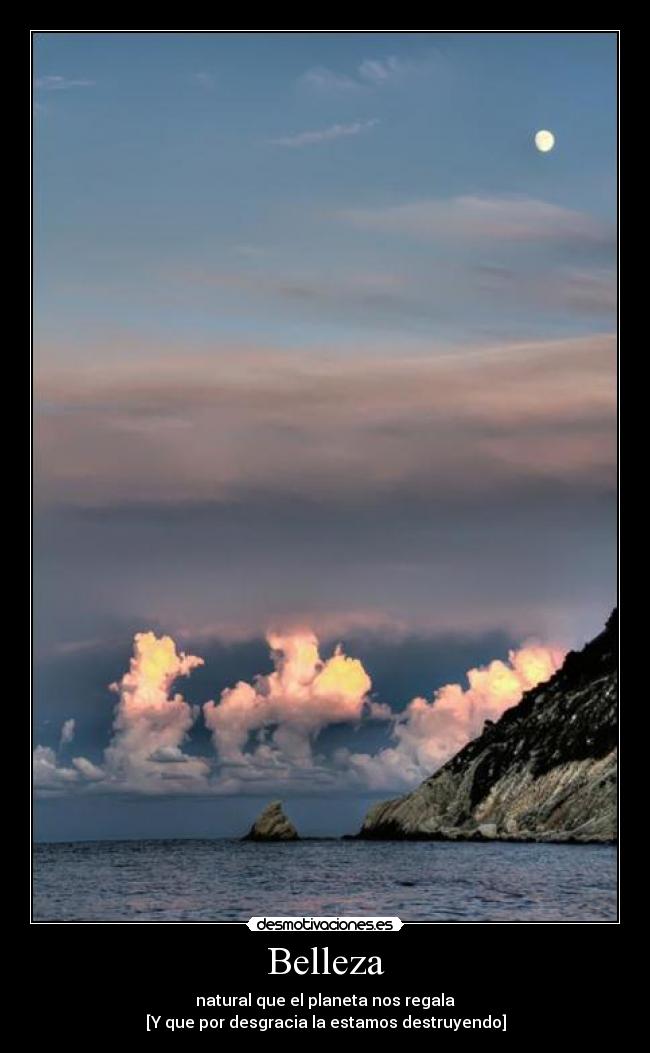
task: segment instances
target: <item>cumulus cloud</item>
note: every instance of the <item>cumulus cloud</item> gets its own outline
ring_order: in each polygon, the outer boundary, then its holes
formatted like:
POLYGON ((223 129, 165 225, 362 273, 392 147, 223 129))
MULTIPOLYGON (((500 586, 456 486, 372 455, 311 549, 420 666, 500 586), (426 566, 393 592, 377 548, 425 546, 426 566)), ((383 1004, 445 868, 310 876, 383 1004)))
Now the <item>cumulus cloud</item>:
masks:
MULTIPOLYGON (((55 793, 63 791, 89 783, 102 781, 105 777, 105 773, 101 769, 83 757, 75 757, 72 761, 72 766, 61 764, 54 749, 38 745, 33 752, 32 767, 33 781, 35 789, 47 793, 55 793)), ((67 720, 66 724, 73 723, 67 720)))
POLYGON ((150 755, 149 760, 159 763, 185 763, 188 759, 179 747, 173 746, 160 746, 150 755))
POLYGON ((333 140, 344 137, 356 136, 374 127, 379 123, 377 118, 344 124, 338 123, 323 129, 301 132, 293 135, 275 138, 269 141, 274 145, 289 147, 300 147, 333 140))
POLYGON ((271 634, 267 637, 274 665, 273 673, 259 676, 251 683, 242 681, 222 692, 219 704, 211 701, 203 706, 206 725, 211 730, 220 764, 250 767, 275 765, 312 766, 312 743, 324 726, 340 723, 358 723, 365 714, 378 715, 368 697, 372 683, 361 662, 345 655, 340 647, 326 661, 321 658, 316 637, 310 631, 287 634, 271 634))
POLYGON ((79 773, 77 769, 58 765, 56 753, 52 748, 39 745, 35 749, 33 753, 32 770, 34 786, 39 789, 52 790, 68 787, 79 779, 79 773))
POLYGON ((84 757, 75 757, 70 765, 61 763, 52 747, 36 746, 33 759, 35 787, 47 795, 75 792, 224 795, 251 791, 339 789, 399 790, 416 786, 482 730, 485 720, 494 720, 520 700, 524 692, 550 677, 562 662, 563 651, 534 643, 510 652, 507 662, 499 660, 467 672, 468 687, 450 683, 438 690, 431 701, 414 697, 401 713, 371 698, 372 680, 360 660, 346 655, 339 645, 329 657, 321 657, 317 637, 307 630, 268 634, 273 670, 224 689, 219 700, 203 704, 203 715, 216 751, 212 758, 193 756, 182 749, 200 712, 172 690, 175 680, 203 664, 202 658, 178 651, 172 638, 148 632, 136 634, 129 670, 111 688, 119 695, 112 738, 100 767, 84 757), (394 743, 370 754, 341 748, 329 754, 318 749, 317 740, 323 729, 336 725, 358 726, 371 720, 388 724, 394 743))
POLYGON ((509 652, 508 661, 495 660, 485 667, 470 669, 467 674, 469 687, 464 688, 459 684, 448 684, 437 691, 431 701, 415 697, 395 719, 393 733, 396 745, 382 749, 375 754, 353 753, 345 749, 338 751, 336 760, 343 769, 356 774, 361 784, 372 789, 391 789, 416 785, 436 770, 471 740, 481 733, 486 720, 495 721, 507 710, 519 702, 524 692, 547 680, 560 667, 565 653, 558 648, 539 645, 530 645, 509 652))
POLYGON ((106 773, 99 767, 84 757, 75 757, 72 762, 75 769, 84 780, 88 782, 98 782, 103 781, 106 777, 106 773))
POLYGON ((136 633, 129 671, 110 688, 119 695, 114 722, 114 735, 105 752, 105 768, 110 779, 142 791, 157 790, 163 766, 165 779, 174 778, 168 770, 171 765, 181 764, 180 779, 203 779, 209 770, 205 760, 183 754, 181 748, 198 714, 196 709, 188 704, 179 693, 171 694, 173 683, 204 663, 202 658, 177 651, 174 641, 168 636, 157 637, 153 632, 136 633))
MULTIPOLYGON (((101 780, 104 776, 103 771, 84 758, 73 758, 71 766, 60 762, 58 754, 53 748, 38 745, 33 752, 32 769, 35 788, 46 793, 60 792, 82 783, 101 780)), ((73 741, 75 730, 75 721, 73 717, 65 720, 61 728, 59 740, 59 751, 73 741)))
MULTIPOLYGON (((142 632, 134 636, 134 650, 129 669, 119 681, 109 686, 120 697, 115 711, 112 738, 105 751, 102 767, 83 757, 74 757, 71 767, 60 765, 55 751, 48 747, 36 746, 33 758, 34 783, 37 788, 51 791, 82 784, 102 783, 104 789, 143 793, 169 792, 176 781, 183 790, 190 784, 202 783, 210 770, 207 760, 186 755, 181 748, 199 714, 198 707, 191 707, 179 693, 171 694, 175 680, 203 664, 203 658, 177 651, 174 641, 168 636, 157 637, 153 632, 142 632)), ((74 720, 64 722, 61 743, 70 742, 74 731, 74 720)))

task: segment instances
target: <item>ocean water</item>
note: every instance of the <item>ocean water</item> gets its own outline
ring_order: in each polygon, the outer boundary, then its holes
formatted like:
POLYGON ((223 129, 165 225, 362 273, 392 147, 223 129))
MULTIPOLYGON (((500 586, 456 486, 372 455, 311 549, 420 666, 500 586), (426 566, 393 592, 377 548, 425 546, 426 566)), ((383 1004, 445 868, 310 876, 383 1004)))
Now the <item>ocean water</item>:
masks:
POLYGON ((246 920, 253 915, 396 915, 407 921, 616 921, 616 849, 609 846, 419 842, 369 842, 318 840, 286 844, 263 844, 224 840, 146 840, 38 844, 34 853, 34 920, 64 921, 200 922, 246 920))

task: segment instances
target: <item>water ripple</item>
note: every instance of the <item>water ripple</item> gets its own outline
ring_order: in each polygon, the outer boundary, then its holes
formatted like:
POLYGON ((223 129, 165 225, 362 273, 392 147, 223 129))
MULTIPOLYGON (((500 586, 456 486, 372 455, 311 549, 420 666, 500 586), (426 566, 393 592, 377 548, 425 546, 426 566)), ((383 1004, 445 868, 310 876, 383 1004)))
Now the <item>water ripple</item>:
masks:
POLYGON ((202 921, 245 920, 253 914, 398 914, 403 920, 474 921, 616 921, 616 851, 613 847, 539 844, 381 843, 328 840, 266 845, 224 840, 205 841, 173 840, 167 841, 97 842, 37 845, 34 864, 34 920, 136 921, 202 921))

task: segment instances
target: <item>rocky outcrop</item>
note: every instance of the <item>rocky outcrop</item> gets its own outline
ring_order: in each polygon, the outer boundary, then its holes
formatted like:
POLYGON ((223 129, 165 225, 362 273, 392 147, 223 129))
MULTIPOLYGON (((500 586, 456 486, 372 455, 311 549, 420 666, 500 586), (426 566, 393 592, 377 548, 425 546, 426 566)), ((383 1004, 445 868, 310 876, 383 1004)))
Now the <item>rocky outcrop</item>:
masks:
POLYGON ((281 802, 275 801, 266 806, 248 832, 242 840, 263 841, 293 841, 298 840, 297 830, 284 813, 281 802))
POLYGON ((578 652, 569 652, 561 669, 549 680, 526 693, 519 704, 506 711, 496 724, 487 724, 481 736, 471 742, 419 787, 406 796, 378 804, 369 811, 358 837, 378 839, 433 839, 613 842, 617 837, 617 704, 618 620, 614 610, 603 632, 578 652))

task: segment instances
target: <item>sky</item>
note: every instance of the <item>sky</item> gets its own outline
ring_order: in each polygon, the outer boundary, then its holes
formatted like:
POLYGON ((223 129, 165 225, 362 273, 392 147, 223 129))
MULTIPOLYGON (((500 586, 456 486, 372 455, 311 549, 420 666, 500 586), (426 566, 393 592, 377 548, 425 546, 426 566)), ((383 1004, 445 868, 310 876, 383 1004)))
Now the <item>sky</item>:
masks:
POLYGON ((281 797, 305 833, 350 833, 371 800, 406 791, 426 776, 603 626, 616 595, 616 35, 611 33, 267 33, 36 33, 34 40, 34 473, 36 834, 41 838, 238 835, 270 798, 281 797), (538 152, 533 135, 543 127, 556 136, 552 152, 538 152))

